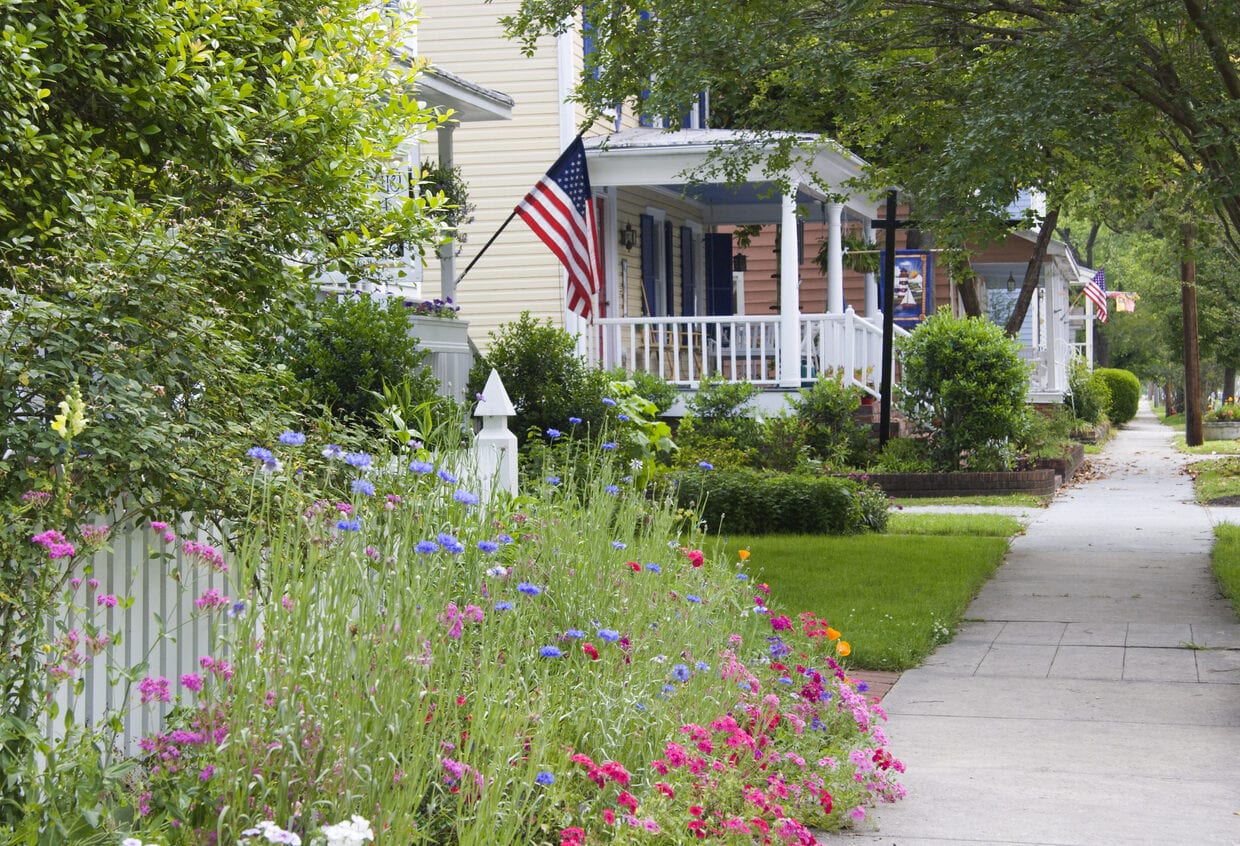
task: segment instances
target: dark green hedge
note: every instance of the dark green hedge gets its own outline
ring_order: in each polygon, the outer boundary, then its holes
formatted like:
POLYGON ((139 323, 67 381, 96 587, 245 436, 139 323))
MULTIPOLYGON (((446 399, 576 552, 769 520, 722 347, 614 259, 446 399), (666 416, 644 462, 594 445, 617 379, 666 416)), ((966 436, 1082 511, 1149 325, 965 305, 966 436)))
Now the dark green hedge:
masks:
POLYGON ((869 529, 885 531, 890 500, 884 493, 857 480, 846 478, 767 473, 746 469, 724 470, 689 470, 674 475, 677 506, 700 511, 708 531, 731 534, 850 534, 869 529))
POLYGON ((1111 392, 1111 400, 1106 413, 1111 422, 1117 425, 1122 425, 1133 419, 1136 415, 1141 392, 1141 385, 1136 375, 1127 370, 1108 368, 1099 368, 1094 371, 1094 376, 1103 380, 1111 392))

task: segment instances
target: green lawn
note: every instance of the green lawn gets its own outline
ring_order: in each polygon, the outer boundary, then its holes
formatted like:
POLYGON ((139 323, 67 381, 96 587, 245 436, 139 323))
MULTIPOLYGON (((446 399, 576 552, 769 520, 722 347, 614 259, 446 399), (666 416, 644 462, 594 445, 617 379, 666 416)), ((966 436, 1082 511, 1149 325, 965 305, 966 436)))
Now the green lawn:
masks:
POLYGON ((1212 552, 1212 567, 1221 591, 1231 602, 1234 610, 1240 619, 1240 525, 1223 524, 1215 527, 1215 533, 1217 540, 1212 552))
POLYGON ((1044 507, 1049 503, 1049 498, 1026 494, 1006 494, 1004 495, 986 495, 951 497, 908 497, 895 499, 895 505, 900 506, 937 505, 968 505, 991 506, 1032 507, 1044 507))
POLYGON ((1214 459, 1195 462, 1188 466, 1194 477, 1194 484, 1197 501, 1205 503, 1222 497, 1240 495, 1240 458, 1232 457, 1214 459))
POLYGON ((1185 437, 1182 433, 1174 437, 1173 444, 1179 452, 1196 455, 1233 455, 1240 454, 1240 440, 1206 440, 1202 445, 1194 447, 1187 447, 1185 437))
POLYGON ((808 610, 826 618, 852 645, 851 666, 870 669, 901 670, 916 666, 939 644, 951 639, 968 604, 1003 560, 1011 535, 1021 532, 1021 523, 1009 517, 987 515, 895 514, 889 533, 854 536, 763 536, 730 538, 728 550, 750 549, 750 569, 771 587, 775 612, 793 614, 808 610))

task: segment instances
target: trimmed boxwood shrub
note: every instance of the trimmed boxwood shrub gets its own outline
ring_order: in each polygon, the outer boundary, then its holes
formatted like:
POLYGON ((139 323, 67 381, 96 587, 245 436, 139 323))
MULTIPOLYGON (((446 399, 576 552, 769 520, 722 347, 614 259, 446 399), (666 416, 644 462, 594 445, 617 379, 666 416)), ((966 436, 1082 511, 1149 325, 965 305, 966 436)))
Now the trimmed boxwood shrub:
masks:
POLYGON ((761 472, 749 469, 719 470, 689 470, 672 477, 678 507, 699 511, 708 531, 733 534, 852 534, 868 529, 884 531, 887 523, 889 499, 884 493, 855 479, 761 472))
POLYGON ((1110 403, 1107 409, 1108 419, 1117 425, 1122 425, 1130 421, 1136 416, 1141 390, 1141 385, 1136 375, 1127 370, 1108 368, 1101 368, 1094 371, 1095 377, 1104 381, 1111 393, 1110 403))

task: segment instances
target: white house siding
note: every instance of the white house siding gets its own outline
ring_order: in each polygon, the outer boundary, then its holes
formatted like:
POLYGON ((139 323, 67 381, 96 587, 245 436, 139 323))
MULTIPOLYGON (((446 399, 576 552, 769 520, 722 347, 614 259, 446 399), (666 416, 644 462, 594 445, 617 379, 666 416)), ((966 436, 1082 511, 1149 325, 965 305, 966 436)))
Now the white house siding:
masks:
MULTIPOLYGON (((511 122, 462 126, 454 134, 455 161, 469 187, 470 202, 475 206, 473 222, 464 228, 466 241, 457 260, 458 273, 463 270, 560 153, 556 44, 553 38, 542 39, 534 56, 522 56, 518 43, 505 38, 498 18, 518 12, 517 0, 497 0, 493 3, 426 0, 420 4, 419 48, 424 58, 480 85, 504 91, 516 101, 511 122)), ((490 331, 526 312, 561 325, 565 301, 560 264, 519 217, 512 222, 457 288, 462 317, 470 321, 472 339, 485 351, 490 331)), ((437 274, 428 273, 424 289, 428 296, 438 295, 437 274)), ((432 140, 422 157, 431 159, 435 154, 432 140)), ((580 47, 573 66, 580 67, 580 47)))

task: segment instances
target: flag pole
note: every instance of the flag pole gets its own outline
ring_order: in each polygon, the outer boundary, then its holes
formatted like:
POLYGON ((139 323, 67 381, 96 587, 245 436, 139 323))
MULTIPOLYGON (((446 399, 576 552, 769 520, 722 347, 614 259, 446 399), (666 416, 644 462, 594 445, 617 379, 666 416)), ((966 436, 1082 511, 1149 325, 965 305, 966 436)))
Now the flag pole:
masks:
POLYGON ((484 245, 478 253, 456 279, 455 285, 459 285, 463 279, 497 238, 511 222, 516 215, 515 207, 508 217, 484 245))

